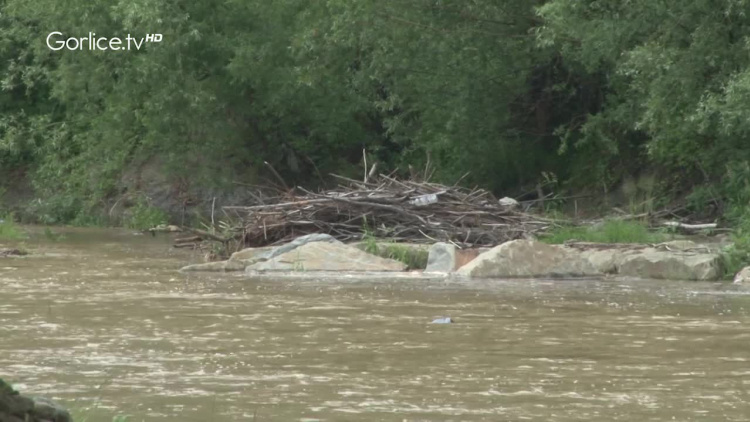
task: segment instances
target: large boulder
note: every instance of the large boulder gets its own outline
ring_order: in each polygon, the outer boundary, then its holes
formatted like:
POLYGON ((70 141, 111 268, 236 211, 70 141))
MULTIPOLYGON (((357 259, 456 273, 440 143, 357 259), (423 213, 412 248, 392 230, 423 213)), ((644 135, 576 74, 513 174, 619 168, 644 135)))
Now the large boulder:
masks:
POLYGON ((628 257, 637 254, 648 247, 647 245, 635 244, 577 244, 567 245, 565 246, 579 254, 584 258, 599 272, 605 274, 618 274, 621 263, 628 257))
POLYGON ((68 411, 53 401, 42 397, 26 397, 21 395, 0 378, 0 422, 72 422, 72 419, 68 411))
POLYGON ((257 248, 246 248, 232 254, 228 261, 236 262, 240 262, 248 264, 248 265, 257 262, 261 260, 268 259, 269 254, 276 248, 272 247, 261 247, 257 248))
POLYGON ((606 249, 602 250, 598 249, 590 250, 581 251, 580 253, 583 258, 588 260, 591 265, 599 272, 605 274, 614 274, 618 272, 621 261, 627 256, 625 252, 615 249, 606 249))
POLYGON ((734 276, 733 283, 736 284, 746 284, 750 283, 750 267, 745 267, 734 276))
POLYGON ((631 277, 658 279, 707 281, 720 279, 722 273, 722 261, 719 254, 713 253, 680 252, 660 250, 649 248, 627 256, 619 263, 618 274, 631 277))
MULTIPOLYGON (((57 403, 47 398, 34 396, 36 397, 31 397, 34 402, 34 409, 32 413, 36 419, 35 420, 40 422, 44 421, 55 422, 72 422, 72 418, 67 410, 57 403)), ((34 420, 33 418, 28 420, 34 420)))
POLYGON ((458 270, 457 274, 473 278, 503 278, 568 277, 595 276, 600 274, 588 260, 579 253, 560 246, 550 245, 531 240, 514 240, 500 245, 482 254, 458 270))
POLYGON ((607 274, 613 274, 641 278, 685 280, 718 280, 722 274, 722 263, 718 252, 707 246, 688 240, 675 240, 650 246, 643 244, 612 244, 574 243, 567 245, 571 249, 576 250, 593 265, 597 271, 607 274))
POLYGON ((457 246, 447 243, 439 242, 434 244, 433 244, 429 251, 427 267, 426 267, 425 272, 440 272, 445 273, 455 271, 456 254, 457 246))
POLYGON ((406 265, 398 261, 379 257, 362 251, 355 247, 345 245, 339 242, 312 242, 300 246, 283 254, 275 256, 265 261, 257 263, 247 267, 248 274, 258 271, 347 271, 355 272, 364 271, 384 272, 389 271, 402 271, 406 270, 406 265))
POLYGON ((269 260, 276 257, 287 253, 302 246, 313 243, 320 242, 342 245, 344 244, 328 234, 311 234, 295 238, 293 241, 275 248, 266 256, 262 257, 269 260))
POLYGON ((301 246, 312 243, 319 242, 343 244, 328 234, 312 234, 299 237, 288 243, 277 247, 247 248, 235 253, 226 261, 214 262, 184 266, 180 271, 187 272, 220 272, 243 271, 249 266, 256 263, 266 261, 292 251, 301 246))

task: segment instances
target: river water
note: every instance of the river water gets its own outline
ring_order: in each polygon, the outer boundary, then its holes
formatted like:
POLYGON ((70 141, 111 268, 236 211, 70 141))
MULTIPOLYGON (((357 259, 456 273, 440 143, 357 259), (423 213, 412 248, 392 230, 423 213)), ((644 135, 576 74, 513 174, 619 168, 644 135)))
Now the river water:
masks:
POLYGON ((750 290, 718 284, 666 282, 503 280, 478 283, 402 280, 341 281, 321 280, 289 281, 257 280, 231 275, 184 275, 175 270, 199 257, 170 249, 168 237, 135 236, 127 231, 66 230, 66 239, 51 243, 34 230, 27 246, 42 256, 0 259, 0 375, 25 392, 50 396, 89 421, 111 421, 114 415, 130 415, 129 421, 721 421, 750 420, 750 290), (434 317, 451 316, 455 324, 430 324, 434 317))

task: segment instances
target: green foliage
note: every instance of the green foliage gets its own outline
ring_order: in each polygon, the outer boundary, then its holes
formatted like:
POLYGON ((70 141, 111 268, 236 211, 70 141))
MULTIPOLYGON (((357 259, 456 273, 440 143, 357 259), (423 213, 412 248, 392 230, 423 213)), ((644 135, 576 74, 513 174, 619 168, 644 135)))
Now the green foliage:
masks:
POLYGON ((0 240, 4 240, 8 241, 13 240, 20 240, 26 238, 26 236, 22 229, 15 223, 13 213, 1 218, 0 219, 0 240))
POLYGON ((713 180, 723 175, 725 163, 746 159, 750 154, 750 122, 745 118, 750 91, 750 15, 746 14, 747 0, 722 0, 717 2, 689 1, 676 8, 666 3, 641 1, 635 2, 603 3, 598 1, 553 0, 540 7, 539 12, 546 24, 539 32, 541 43, 560 50, 564 57, 590 70, 607 72, 608 81, 606 106, 581 126, 581 143, 603 146, 596 150, 617 153, 630 146, 643 145, 648 157, 675 170, 682 170, 685 179, 696 175, 713 180))
POLYGON ((370 230, 367 224, 366 218, 363 224, 363 231, 364 233, 362 237, 362 241, 364 245, 364 250, 365 252, 377 255, 379 253, 378 240, 370 230))
MULTIPOLYGON (((28 211, 44 223, 101 224, 115 199, 141 190, 127 178, 151 160, 158 160, 168 183, 185 180, 208 190, 228 189, 237 179, 262 177, 269 162, 289 184, 320 184, 328 173, 361 174, 362 149, 384 171, 422 169, 429 160, 439 181, 452 182, 470 171, 464 182, 500 191, 521 190, 555 180, 546 188, 587 187, 607 192, 621 180, 650 166, 672 176, 664 179, 689 191, 692 186, 714 187, 750 157, 750 21, 747 0, 689 1, 677 8, 664 2, 607 2, 583 0, 441 2, 380 0, 310 2, 301 0, 225 2, 156 0, 135 2, 27 0, 0 0, 0 168, 27 169, 38 199, 28 211), (53 29, 70 36, 81 36, 100 27, 104 36, 142 36, 159 30, 164 41, 126 52, 50 52, 40 36, 53 29)), ((644 198, 631 197, 632 209, 655 209, 654 197, 667 187, 658 182, 644 198)))
POLYGON ((750 165, 746 161, 729 166, 722 186, 725 195, 729 201, 728 209, 725 215, 727 221, 731 224, 733 229, 731 246, 722 252, 726 276, 730 277, 744 267, 750 265, 750 165))
POLYGON ((58 194, 44 199, 38 198, 27 204, 24 210, 24 213, 33 217, 34 222, 48 225, 61 224, 71 222, 81 222, 88 217, 84 210, 81 201, 73 195, 58 194))
POLYGON ((130 228, 140 230, 146 230, 168 222, 168 217, 163 211, 148 204, 147 200, 141 199, 137 203, 131 210, 131 214, 127 220, 126 225, 130 228))
POLYGON ((399 261, 407 265, 408 269, 412 270, 419 269, 425 269, 427 265, 429 253, 427 249, 416 247, 411 247, 407 245, 395 243, 389 243, 391 244, 386 244, 379 248, 378 254, 383 257, 399 261))
POLYGON ((11 395, 13 395, 18 394, 13 386, 13 385, 5 381, 1 378, 0 379, 0 394, 11 395))
POLYGON ((747 160, 740 162, 734 162, 727 165, 724 179, 721 187, 724 199, 726 197, 728 204, 728 209, 725 215, 726 219, 731 223, 742 227, 746 222, 750 213, 750 164, 747 160))
POLYGON ((722 251, 723 264, 726 278, 730 278, 743 268, 750 265, 750 212, 746 212, 743 216, 739 217, 736 221, 732 235, 732 244, 722 251))
POLYGON ((365 233, 362 238, 361 249, 368 253, 382 257, 399 261, 407 265, 408 269, 422 269, 426 268, 429 253, 427 249, 394 242, 379 242, 377 238, 369 231, 365 224, 365 233))
POLYGON ((665 237, 664 235, 650 232, 646 226, 638 222, 618 220, 608 220, 598 225, 583 227, 562 227, 555 229, 540 239, 542 242, 553 244, 560 244, 573 240, 585 242, 606 243, 657 243, 663 241, 665 237))
POLYGON ((0 56, 7 65, 2 99, 12 111, 0 124, 0 163, 32 163, 35 190, 49 207, 39 210, 48 222, 71 221, 80 215, 89 215, 121 191, 123 171, 156 155, 165 160, 170 177, 204 181, 214 188, 234 179, 238 169, 260 169, 267 160, 291 183, 316 181, 327 172, 357 172, 363 149, 384 169, 422 167, 427 159, 438 169, 437 177, 451 182, 471 170, 467 181, 498 188, 536 180, 542 171, 565 172, 564 162, 558 160, 554 126, 566 120, 559 110, 578 109, 577 80, 550 49, 537 49, 531 29, 537 25, 533 3, 515 0, 500 5, 487 1, 446 5, 375 0, 316 2, 296 0, 271 4, 258 0, 217 4, 206 0, 178 4, 165 0, 133 4, 75 0, 64 7, 51 0, 4 0, 0 13, 11 34, 0 56), (51 52, 38 38, 39 28, 55 28, 67 36, 84 35, 94 28, 107 28, 107 36, 133 34, 140 37, 158 28, 165 40, 131 52, 51 52))

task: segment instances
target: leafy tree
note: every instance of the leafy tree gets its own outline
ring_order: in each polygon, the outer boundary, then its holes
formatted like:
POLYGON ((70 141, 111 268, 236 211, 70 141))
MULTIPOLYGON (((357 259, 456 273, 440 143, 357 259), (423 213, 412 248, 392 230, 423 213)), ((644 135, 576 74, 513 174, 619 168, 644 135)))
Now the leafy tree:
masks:
POLYGON ((750 87, 750 32, 747 0, 691 1, 676 6, 663 2, 639 1, 624 2, 553 0, 538 9, 546 25, 538 32, 543 45, 558 49, 566 59, 578 63, 590 71, 605 71, 607 76, 607 105, 598 113, 593 114, 581 128, 580 144, 598 144, 597 150, 613 154, 633 144, 641 144, 649 158, 675 172, 681 172, 688 183, 713 182, 726 173, 725 163, 750 159, 750 122, 746 119, 750 87))

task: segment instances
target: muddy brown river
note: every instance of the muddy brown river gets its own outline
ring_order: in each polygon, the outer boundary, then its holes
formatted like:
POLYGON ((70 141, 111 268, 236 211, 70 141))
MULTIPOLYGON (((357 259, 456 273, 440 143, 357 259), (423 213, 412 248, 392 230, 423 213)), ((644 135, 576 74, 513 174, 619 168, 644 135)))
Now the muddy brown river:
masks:
POLYGON ((169 237, 136 236, 127 231, 65 230, 65 240, 48 241, 38 229, 32 229, 32 238, 25 243, 41 256, 0 259, 0 375, 24 392, 49 396, 72 409, 81 421, 112 421, 114 416, 127 421, 720 421, 750 421, 750 289, 718 284, 678 282, 503 280, 479 283, 402 280, 343 281, 316 279, 300 281, 260 280, 231 275, 184 275, 176 269, 201 257, 170 249, 169 237), (434 317, 452 316, 454 325, 430 324, 434 317))

